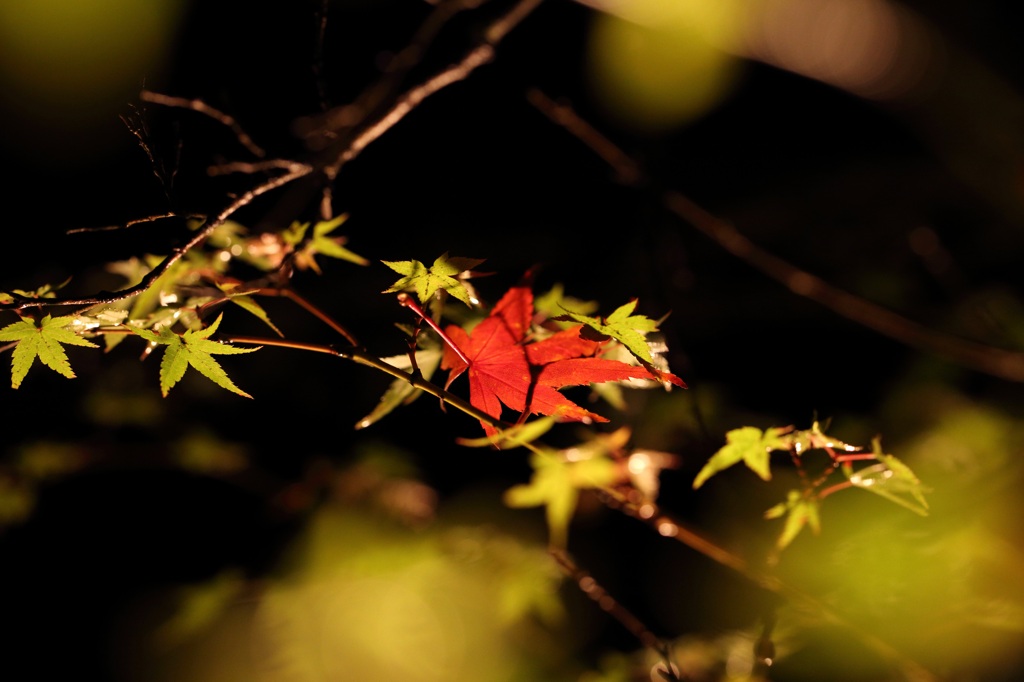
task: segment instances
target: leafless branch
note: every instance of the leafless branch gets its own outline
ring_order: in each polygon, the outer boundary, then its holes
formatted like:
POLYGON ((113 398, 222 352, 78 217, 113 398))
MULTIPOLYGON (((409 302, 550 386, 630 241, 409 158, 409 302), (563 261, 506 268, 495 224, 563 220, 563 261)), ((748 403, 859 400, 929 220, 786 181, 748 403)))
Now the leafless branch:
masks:
POLYGON ((240 144, 256 157, 263 158, 266 153, 260 146, 256 144, 233 117, 217 109, 198 99, 190 99, 165 95, 148 90, 143 90, 140 94, 141 100, 170 107, 186 108, 208 116, 231 130, 240 144))
MULTIPOLYGON (((419 63, 441 29, 455 16, 463 11, 477 8, 489 0, 442 0, 434 3, 435 7, 415 32, 408 45, 388 60, 382 71, 382 77, 375 81, 354 101, 327 110, 326 103, 322 114, 300 118, 295 125, 296 133, 307 141, 311 148, 321 148, 340 138, 342 130, 350 130, 362 124, 388 100, 397 94, 404 76, 419 63)), ((319 38, 321 42, 326 28, 326 9, 318 16, 319 38)), ((322 85, 318 80, 318 86, 324 99, 322 85)), ((319 59, 321 46, 318 42, 317 55, 319 59)), ((322 71, 322 67, 315 67, 317 75, 322 71)))
MULTIPOLYGON (((961 365, 1008 381, 1024 382, 1024 354, 952 336, 926 327, 883 307, 842 290, 776 256, 756 245, 726 221, 716 217, 677 191, 669 190, 664 193, 663 202, 665 207, 739 259, 787 287, 791 292, 821 304, 836 313, 903 344, 933 353, 961 365)), ((639 164, 582 118, 568 105, 557 103, 542 92, 533 89, 528 95, 529 101, 548 117, 582 142, 611 166, 620 176, 636 182, 644 174, 639 164)))
MULTIPOLYGON (((370 144, 394 126, 427 98, 450 85, 463 80, 479 67, 491 61, 494 57, 496 47, 505 36, 541 4, 542 0, 521 0, 506 13, 490 24, 484 35, 484 41, 470 51, 459 61, 404 94, 393 107, 349 142, 323 170, 327 180, 333 182, 341 168, 356 157, 370 144)), ((325 217, 334 214, 330 206, 323 206, 321 212, 325 217)))
MULTIPOLYGON (((521 0, 508 11, 492 22, 486 31, 484 42, 468 52, 460 61, 419 85, 412 88, 387 112, 375 123, 358 135, 335 156, 332 161, 322 168, 298 162, 286 162, 287 172, 264 181, 235 199, 215 216, 183 245, 176 248, 155 267, 136 285, 114 292, 103 292, 89 297, 58 299, 34 299, 17 296, 13 302, 0 304, 0 310, 62 306, 81 307, 113 302, 131 297, 147 289, 172 265, 183 257, 189 251, 204 242, 211 233, 233 214, 260 196, 320 170, 332 183, 340 168, 401 120, 427 98, 447 86, 465 79, 477 68, 493 59, 495 46, 531 12, 539 6, 542 0, 521 0)), ((250 140, 231 117, 199 100, 191 100, 143 90, 142 99, 159 104, 188 108, 210 116, 236 131, 240 141, 250 140)), ((262 150, 253 145, 252 152, 262 156, 262 150)))
POLYGON ((653 651, 661 657, 664 667, 662 671, 663 678, 670 682, 679 682, 680 679, 671 660, 668 645, 659 638, 636 616, 615 599, 589 574, 578 566, 565 551, 553 548, 550 552, 562 571, 570 578, 575 581, 582 592, 602 609, 624 626, 644 647, 653 651))
POLYGON ((182 215, 172 212, 164 213, 130 220, 121 225, 112 225, 96 227, 77 228, 69 229, 64 233, 68 235, 84 233, 102 232, 117 231, 131 228, 141 224, 146 224, 169 218, 202 218, 206 217, 199 214, 190 214, 182 215))
POLYGON ((290 172, 298 170, 307 164, 287 159, 271 159, 257 162, 230 162, 212 166, 207 169, 207 173, 212 176, 216 176, 232 174, 256 174, 276 170, 284 170, 290 172))
POLYGON ((0 309, 17 309, 59 306, 91 306, 126 299, 148 289, 170 266, 185 256, 188 252, 202 243, 212 232, 237 211, 251 203, 256 198, 279 187, 312 173, 315 168, 307 165, 299 165, 293 171, 268 180, 241 195, 214 217, 184 244, 176 248, 158 264, 136 285, 114 292, 102 292, 92 297, 57 299, 34 299, 18 297, 11 303, 0 303, 0 309))
POLYGON ((905 655, 880 637, 850 621, 830 605, 773 574, 754 566, 742 557, 709 540, 649 502, 638 505, 614 489, 602 489, 601 493, 605 504, 647 525, 663 537, 675 540, 741 575, 755 585, 771 593, 776 594, 830 622, 848 629, 900 670, 907 680, 915 682, 937 682, 937 676, 915 660, 905 655))

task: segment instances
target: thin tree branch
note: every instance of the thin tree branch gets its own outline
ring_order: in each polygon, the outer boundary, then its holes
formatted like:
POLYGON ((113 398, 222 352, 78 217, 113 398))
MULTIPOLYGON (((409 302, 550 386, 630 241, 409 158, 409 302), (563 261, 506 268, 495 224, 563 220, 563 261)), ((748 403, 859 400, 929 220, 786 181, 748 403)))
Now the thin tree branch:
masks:
MULTIPOLYGON (((330 183, 334 181, 340 168, 395 125, 427 98, 451 84, 464 80, 477 68, 493 59, 496 45, 544 0, 521 0, 516 5, 489 25, 484 34, 485 41, 466 54, 462 60, 409 91, 375 123, 358 135, 337 154, 330 163, 320 168, 330 183)), ((288 172, 265 181, 234 200, 183 245, 175 249, 136 285, 116 292, 102 292, 90 297, 59 299, 34 299, 18 296, 10 303, 0 303, 0 310, 64 306, 90 306, 122 300, 143 292, 172 265, 179 260, 190 250, 200 244, 229 217, 261 195, 315 172, 318 167, 296 162, 288 172)), ((156 103, 187 108, 210 116, 235 131, 241 143, 247 145, 246 140, 251 141, 231 117, 201 101, 169 96, 144 90, 141 99, 156 103)), ((322 206, 321 212, 325 217, 333 214, 329 206, 322 206)), ((254 146, 249 150, 259 156, 263 155, 262 149, 254 146)))
POLYGON ((417 374, 407 372, 386 362, 382 359, 359 348, 350 348, 342 350, 328 345, 306 343, 274 338, 242 336, 219 336, 219 340, 226 342, 279 347, 328 354, 376 369, 408 383, 415 388, 434 396, 477 420, 502 430, 512 428, 513 425, 489 415, 458 396, 449 392, 426 380, 417 374))
POLYGON ((122 225, 113 225, 97 227, 75 228, 67 230, 65 234, 70 235, 74 234, 100 232, 114 231, 118 231, 131 228, 141 224, 155 222, 162 219, 179 217, 186 218, 197 218, 201 219, 205 217, 199 214, 190 214, 182 215, 172 212, 164 213, 130 220, 122 225))
POLYGON ((460 60, 421 84, 407 91, 390 110, 352 139, 334 159, 323 168, 328 181, 334 181, 341 167, 355 158, 369 145, 400 121, 427 98, 448 86, 466 79, 474 70, 493 60, 496 47, 505 36, 541 4, 542 0, 521 0, 507 12, 492 23, 484 33, 484 42, 471 50, 460 60))
MULTIPOLYGON (((662 201, 667 209, 710 238, 725 250, 788 288, 793 293, 821 304, 837 314, 908 346, 930 352, 961 365, 1008 381, 1024 382, 1024 354, 944 334, 838 288, 757 246, 728 223, 716 217, 677 191, 669 190, 664 193, 662 201)), ((569 106, 557 103, 538 90, 528 92, 529 101, 552 120, 577 138, 604 160, 623 178, 632 179, 632 183, 645 176, 638 163, 583 119, 569 106)))
POLYGON ((227 175, 235 173, 242 174, 253 174, 276 170, 285 170, 290 171, 298 169, 306 164, 287 159, 272 159, 258 162, 230 162, 212 166, 207 169, 208 175, 213 176, 227 175))
MULTIPOLYGON (((403 78, 419 62, 442 28, 460 12, 476 8, 489 0, 443 0, 434 4, 434 8, 418 28, 408 44, 399 52, 388 60, 381 77, 360 94, 355 101, 328 109, 324 103, 323 113, 299 119, 295 125, 296 132, 312 146, 321 148, 318 142, 340 138, 340 131, 349 130, 363 123, 379 109, 385 101, 396 94, 403 78)), ((326 27, 326 8, 321 12, 316 56, 320 56, 323 33, 326 27)), ((318 74, 322 67, 315 69, 318 74)), ((322 90, 322 83, 317 85, 322 90)))
POLYGON ((314 167, 299 164, 294 171, 268 180, 240 196, 217 215, 183 245, 176 248, 158 264, 136 285, 114 292, 102 292, 92 297, 35 299, 12 295, 16 299, 10 303, 0 303, 0 310, 49 307, 56 306, 90 306, 123 300, 142 292, 147 289, 176 262, 192 249, 199 245, 218 227, 237 211, 250 203, 259 196, 313 172, 314 167))
POLYGON ((579 567, 565 551, 553 548, 550 553, 563 572, 577 583, 578 588, 602 609, 624 626, 642 645, 658 654, 663 662, 665 668, 661 672, 664 679, 670 682, 680 682, 675 666, 672 662, 668 645, 654 634, 643 622, 616 600, 590 575, 579 567))
POLYGON ((318 319, 344 338, 353 346, 360 346, 354 335, 343 326, 314 304, 289 287, 282 288, 262 288, 252 292, 259 295, 278 296, 288 298, 318 319))
POLYGON ((327 25, 329 0, 321 0, 315 13, 316 27, 316 34, 314 42, 314 55, 312 69, 320 107, 322 111, 327 111, 328 105, 324 74, 325 69, 323 56, 327 25))
POLYGON ((715 217, 678 192, 670 191, 664 195, 665 205, 673 212, 737 257, 784 285, 796 294, 821 304, 834 312, 892 339, 912 347, 928 351, 961 365, 1008 381, 1024 382, 1024 354, 987 345, 941 333, 876 304, 842 290, 762 249, 727 223, 715 217))
POLYGON ((198 99, 190 99, 165 95, 148 90, 142 90, 139 98, 145 101, 170 107, 186 108, 208 116, 231 130, 240 144, 256 157, 263 158, 266 153, 260 146, 256 144, 233 117, 213 107, 198 99))
POLYGON ((651 502, 637 504, 618 491, 606 487, 599 492, 611 508, 617 509, 649 526, 662 536, 679 542, 743 576, 752 583, 771 593, 784 597, 797 606, 807 609, 829 622, 851 630, 864 642, 901 671, 907 680, 914 682, 938 682, 937 676, 921 664, 900 652, 883 639, 849 621, 829 605, 788 583, 777 576, 752 566, 748 561, 711 541, 664 512, 651 502))

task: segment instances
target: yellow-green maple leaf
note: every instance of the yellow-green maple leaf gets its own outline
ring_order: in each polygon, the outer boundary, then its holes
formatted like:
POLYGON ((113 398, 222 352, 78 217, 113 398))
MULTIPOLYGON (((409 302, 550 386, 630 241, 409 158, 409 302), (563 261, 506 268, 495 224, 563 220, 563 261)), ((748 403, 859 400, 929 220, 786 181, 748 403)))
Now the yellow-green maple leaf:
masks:
POLYGON ((645 335, 658 330, 657 322, 645 316, 632 314, 637 304, 637 299, 633 299, 621 306, 606 318, 594 317, 570 311, 556 319, 568 319, 583 325, 603 336, 618 340, 625 347, 639 360, 649 365, 655 364, 645 335))
POLYGON ((213 356, 217 354, 224 355, 250 353, 260 348, 239 348, 208 339, 217 330, 222 318, 221 314, 209 327, 201 330, 189 330, 180 335, 165 327, 156 332, 138 327, 131 327, 132 331, 152 343, 165 346, 160 370, 161 393, 166 397, 169 391, 183 376, 188 367, 191 366, 219 386, 242 396, 253 397, 236 386, 213 356))
POLYGON ((554 547, 563 548, 567 545, 568 526, 576 508, 580 489, 599 488, 612 484, 616 475, 616 464, 607 456, 602 454, 572 462, 554 453, 539 451, 530 458, 534 473, 530 482, 507 490, 504 497, 506 504, 513 507, 545 506, 550 538, 550 544, 554 547))
POLYGON ((458 257, 450 257, 445 253, 436 259, 429 269, 419 261, 382 261, 386 266, 405 276, 382 293, 414 290, 420 302, 425 303, 431 299, 437 291, 443 290, 470 307, 474 305, 473 299, 464 282, 454 276, 485 262, 481 259, 458 257))
POLYGON ((12 387, 18 389, 37 357, 45 365, 67 378, 75 377, 62 344, 91 347, 99 346, 81 337, 68 327, 74 320, 74 316, 68 316, 53 318, 48 314, 37 325, 33 319, 25 318, 0 329, 0 341, 12 341, 17 342, 12 354, 12 387))
MULTIPOLYGON (((348 214, 343 214, 331 220, 318 222, 312 225, 313 229, 312 235, 305 244, 301 250, 296 253, 296 265, 301 269, 309 268, 318 274, 322 273, 315 259, 315 255, 322 255, 351 262, 360 265, 367 265, 369 261, 363 257, 343 247, 346 240, 344 236, 328 236, 348 218, 348 214)), ((280 235, 287 245, 297 246, 305 240, 310 223, 301 223, 295 222, 280 235)))
POLYGON ((698 488, 709 478, 716 473, 742 461, 763 480, 770 480, 771 476, 769 464, 770 453, 775 450, 788 450, 788 443, 782 436, 789 430, 784 427, 774 427, 763 431, 755 427, 748 426, 732 430, 726 434, 727 444, 714 453, 697 475, 692 485, 694 489, 698 488))
POLYGON ((767 510, 764 514, 765 519, 773 519, 786 516, 783 529, 776 541, 775 552, 780 552, 790 544, 805 526, 810 527, 815 534, 820 533, 819 498, 807 496, 798 490, 790 490, 787 496, 787 500, 778 504, 767 510))

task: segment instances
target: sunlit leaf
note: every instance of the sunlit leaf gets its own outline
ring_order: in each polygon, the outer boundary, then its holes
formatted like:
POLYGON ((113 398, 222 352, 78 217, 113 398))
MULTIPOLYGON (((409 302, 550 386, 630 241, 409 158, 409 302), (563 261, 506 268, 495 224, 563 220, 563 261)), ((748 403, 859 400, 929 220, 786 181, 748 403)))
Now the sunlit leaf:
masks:
POLYGON ((220 324, 222 316, 218 316, 210 326, 202 330, 189 330, 180 335, 165 327, 157 332, 139 327, 131 327, 132 331, 152 343, 165 346, 160 371, 161 388, 162 394, 166 397, 169 391, 183 376, 186 370, 190 366, 221 387, 242 396, 251 398, 252 396, 238 388, 230 379, 213 355, 220 354, 224 355, 250 353, 260 348, 240 348, 210 340, 208 337, 214 333, 220 324))
POLYGON ((461 445, 468 447, 485 447, 492 446, 504 449, 518 447, 528 444, 548 432, 557 421, 554 417, 543 417, 507 428, 498 430, 495 434, 474 439, 466 438, 458 438, 457 442, 461 445))
MULTIPOLYGON (((394 379, 382 396, 377 406, 356 424, 357 429, 365 428, 375 423, 402 405, 407 405, 420 396, 422 392, 404 379, 394 379)), ((440 348, 418 350, 415 353, 416 365, 424 379, 430 379, 440 363, 442 352, 440 348)), ((412 364, 407 353, 402 355, 382 358, 388 364, 408 372, 412 372, 412 364)))
POLYGON ((239 444, 226 441, 209 432, 197 430, 185 433, 171 448, 174 459, 183 469, 210 476, 219 476, 237 473, 245 469, 249 463, 245 447, 239 444))
MULTIPOLYGON (((450 370, 446 387, 468 370, 471 404, 491 416, 500 420, 503 405, 516 411, 555 416, 571 422, 609 421, 608 419, 576 404, 559 392, 561 388, 637 378, 655 378, 648 368, 599 357, 605 342, 583 338, 578 327, 564 329, 538 340, 529 340, 534 312, 532 291, 526 282, 509 289, 494 307, 487 318, 474 326, 470 332, 456 325, 449 325, 445 331, 461 353, 447 346, 440 368, 450 370)), ((481 421, 485 433, 493 434, 496 428, 481 421)))
POLYGON ((227 296, 230 301, 242 308, 259 319, 272 329, 278 336, 283 337, 285 336, 270 319, 266 312, 251 295, 252 290, 244 290, 234 283, 222 283, 217 285, 227 296))
POLYGON ((368 260, 343 247, 348 238, 341 236, 332 237, 328 236, 348 218, 348 214, 342 214, 331 220, 318 222, 313 225, 312 235, 307 240, 307 233, 311 223, 294 223, 281 234, 282 239, 291 246, 297 246, 304 243, 301 249, 295 253, 295 264, 301 269, 309 268, 318 274, 322 274, 315 256, 320 255, 348 261, 360 265, 368 265, 368 260))
POLYGON ((200 635, 214 623, 240 595, 245 586, 244 577, 237 570, 226 570, 203 584, 181 588, 175 613, 154 632, 158 644, 166 647, 178 645, 189 639, 200 635))
POLYGON ((789 449, 782 436, 789 430, 784 427, 772 427, 764 431, 755 427, 748 426, 732 430, 726 434, 727 444, 714 453, 697 475, 692 485, 695 490, 713 475, 742 461, 763 480, 771 480, 769 457, 772 451, 789 449))
POLYGON ((429 269, 417 260, 405 261, 382 261, 385 265, 404 276, 382 293, 387 293, 412 290, 416 292, 417 297, 421 303, 426 303, 439 291, 444 291, 471 307, 476 304, 474 298, 466 287, 465 282, 456 276, 481 264, 484 260, 460 257, 450 257, 445 253, 436 259, 429 269))
POLYGON ((53 318, 47 314, 37 326, 34 320, 26 318, 0 329, 0 341, 12 341, 17 342, 12 354, 12 387, 16 389, 20 386, 27 373, 36 359, 60 374, 68 378, 75 377, 62 344, 98 348, 98 346, 76 334, 69 326, 75 321, 73 316, 53 318))
POLYGON ((872 492, 923 516, 927 515, 929 506, 924 495, 926 489, 909 467, 893 455, 885 454, 881 447, 879 438, 874 438, 873 443, 873 451, 879 463, 854 471, 848 466, 843 469, 850 483, 859 488, 872 492))
POLYGON ((559 317, 572 320, 596 332, 600 335, 616 339, 639 359, 649 364, 654 362, 646 341, 646 334, 658 330, 657 322, 645 316, 632 314, 638 302, 634 299, 618 308, 606 318, 594 317, 570 311, 559 317))
POLYGON ((599 338, 611 338, 617 341, 642 365, 662 381, 678 385, 685 388, 685 383, 660 366, 653 353, 647 335, 658 330, 658 322, 642 315, 633 315, 638 300, 634 299, 614 310, 607 318, 593 317, 570 311, 556 319, 565 320, 572 320, 585 326, 581 334, 585 337, 593 333, 599 338))
POLYGON ((786 516, 783 529, 776 541, 775 547, 779 552, 790 544, 805 526, 810 527, 814 533, 820 533, 819 500, 813 496, 805 496, 800 490, 790 490, 787 496, 787 500, 772 507, 763 514, 766 519, 774 519, 786 516))
POLYGON ((49 441, 38 441, 22 447, 17 460, 18 469, 21 475, 34 480, 52 479, 67 475, 80 469, 86 464, 88 455, 84 449, 76 445, 49 441))
POLYGON ((30 486, 25 481, 18 481, 6 476, 0 476, 0 528, 25 521, 31 514, 36 502, 35 485, 30 486))
POLYGON ((559 323, 561 327, 573 326, 578 323, 571 320, 558 320, 558 317, 564 314, 566 310, 570 310, 581 315, 588 315, 597 311, 600 305, 595 301, 586 301, 565 295, 563 284, 557 283, 546 292, 535 297, 534 306, 537 313, 550 320, 559 323))
POLYGON ((616 479, 616 463, 608 457, 600 456, 571 462, 557 453, 543 452, 533 454, 530 462, 535 471, 530 482, 507 490, 504 497, 506 504, 513 507, 545 506, 550 542, 553 547, 564 548, 567 543, 569 523, 575 511, 580 489, 606 487, 616 479))
POLYGON ((59 284, 55 285, 49 284, 44 284, 34 290, 12 289, 10 293, 0 292, 0 303, 12 303, 15 299, 13 294, 21 298, 34 299, 42 299, 55 298, 57 292, 70 282, 70 277, 59 284))

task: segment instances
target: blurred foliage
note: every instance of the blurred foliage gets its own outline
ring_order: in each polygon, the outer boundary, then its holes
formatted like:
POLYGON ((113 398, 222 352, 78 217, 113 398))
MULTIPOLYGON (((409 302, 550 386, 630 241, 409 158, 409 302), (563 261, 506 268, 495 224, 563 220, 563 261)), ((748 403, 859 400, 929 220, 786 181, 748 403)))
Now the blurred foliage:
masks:
MULTIPOLYGON (((783 524, 762 515, 803 483, 796 468, 779 458, 767 482, 740 466, 719 470, 695 492, 692 484, 732 430, 820 420, 851 443, 883 442, 927 486, 927 518, 856 489, 829 496, 816 509, 820 533, 793 534, 770 574, 818 600, 842 619, 768 592, 692 549, 608 508, 597 495, 580 493, 568 545, 579 563, 669 646, 674 663, 693 680, 895 680, 905 678, 878 642, 953 682, 1005 682, 1024 671, 1023 409, 1019 385, 994 380, 866 331, 757 274, 661 210, 661 183, 677 185, 774 253, 931 328, 1010 349, 1024 349, 1024 306, 1019 284, 1022 147, 1019 43, 996 3, 906 3, 935 58, 920 88, 888 100, 867 100, 827 79, 779 66, 791 52, 744 59, 735 40, 754 24, 737 2, 550 3, 522 26, 524 40, 503 45, 494 64, 397 125, 338 184, 337 198, 348 210, 346 249, 324 227, 305 262, 333 285, 297 275, 304 292, 365 328, 397 319, 393 299, 355 297, 344 263, 314 255, 422 260, 447 250, 486 257, 501 278, 541 261, 587 303, 571 309, 584 316, 631 296, 672 316, 660 324, 673 367, 691 388, 612 396, 652 463, 642 487, 659 507, 764 570, 783 524), (658 187, 620 188, 580 144, 521 101, 523 80, 575 96, 579 110, 649 163, 658 187)), ((242 401, 189 372, 167 401, 155 394, 153 359, 83 358, 76 383, 34 371, 19 395, 0 392, 6 429, 0 448, 0 584, 9 657, 0 678, 31 679, 47 672, 148 681, 249 679, 526 680, 618 682, 654 679, 661 659, 563 577, 545 550, 544 509, 504 509, 502 493, 531 480, 528 455, 460 445, 476 423, 396 391, 380 412, 403 403, 403 420, 378 422, 374 405, 389 381, 357 368, 263 352, 270 359, 238 374, 258 400, 242 401)), ((108 224, 177 207, 206 209, 247 188, 206 173, 207 156, 235 155, 207 119, 150 112, 138 119, 161 130, 118 130, 130 150, 125 176, 59 172, 65 161, 110 143, 111 135, 84 133, 100 116, 113 121, 141 83, 159 80, 180 29, 173 94, 202 97, 266 134, 315 109, 309 6, 281 2, 265 15, 249 3, 196 3, 186 25, 184 3, 64 2, 8 2, 0 8, 0 81, 3 85, 4 141, 20 165, 7 193, 13 215, 2 254, 4 291, 64 280, 66 267, 43 262, 61 229, 108 224), (139 131, 171 172, 135 146, 139 131), (22 184, 36 173, 47 203, 22 184)), ((422 14, 384 2, 333 3, 327 47, 330 96, 343 100, 410 36, 422 14)), ((173 229, 155 224, 73 240, 67 261, 145 258, 173 229)), ((299 338, 317 338, 321 330, 270 305, 249 321, 264 334, 267 319, 299 338)), ((764 1, 758 12, 810 7, 888 9, 892 3, 764 1)), ((289 196, 267 222, 292 225, 295 197, 289 196)), ((153 265, 124 259, 121 275, 138 278, 153 265)), ((287 152, 299 144, 289 131, 269 141, 287 152)), ((560 314, 557 289, 536 306, 560 314)), ((385 338, 393 358, 404 351, 402 334, 385 338)), ((108 279, 82 279, 70 286, 109 288, 108 279)), ((242 238, 228 229, 216 235, 228 249, 242 238)), ((792 18, 805 37, 823 24, 792 18)), ((438 357, 432 350, 420 366, 428 376, 438 357)), ((450 64, 444 48, 426 66, 450 64)), ((383 291, 394 278, 385 272, 372 290, 383 291)))

